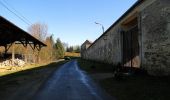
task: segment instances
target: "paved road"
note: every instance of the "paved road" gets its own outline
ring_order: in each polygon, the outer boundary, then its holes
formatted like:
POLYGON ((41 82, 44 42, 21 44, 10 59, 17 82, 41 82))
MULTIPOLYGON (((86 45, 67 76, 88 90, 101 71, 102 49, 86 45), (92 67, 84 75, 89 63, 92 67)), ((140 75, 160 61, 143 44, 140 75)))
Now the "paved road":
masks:
POLYGON ((78 67, 76 59, 65 64, 59 69, 55 72, 54 73, 40 89, 34 97, 33 100, 113 100, 112 98, 105 93, 103 92, 101 88, 100 88, 91 80, 89 76, 88 76, 82 71, 78 68, 78 67))

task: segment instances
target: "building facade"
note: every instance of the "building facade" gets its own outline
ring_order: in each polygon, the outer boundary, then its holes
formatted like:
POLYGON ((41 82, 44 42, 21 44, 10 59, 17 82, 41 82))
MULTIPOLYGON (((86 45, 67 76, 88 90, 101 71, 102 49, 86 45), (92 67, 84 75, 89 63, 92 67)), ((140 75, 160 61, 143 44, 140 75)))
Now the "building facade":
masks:
POLYGON ((106 30, 104 34, 103 34, 88 47, 90 48, 84 49, 82 51, 82 58, 90 60, 93 60, 107 63, 111 64, 116 65, 120 63, 124 66, 128 67, 132 67, 141 68, 147 70, 149 74, 156 75, 169 75, 170 73, 170 0, 138 0, 135 4, 116 21, 110 28, 106 30))
POLYGON ((85 58, 85 54, 84 51, 85 53, 87 49, 91 46, 92 42, 88 40, 86 40, 81 46, 81 57, 84 58, 85 58))

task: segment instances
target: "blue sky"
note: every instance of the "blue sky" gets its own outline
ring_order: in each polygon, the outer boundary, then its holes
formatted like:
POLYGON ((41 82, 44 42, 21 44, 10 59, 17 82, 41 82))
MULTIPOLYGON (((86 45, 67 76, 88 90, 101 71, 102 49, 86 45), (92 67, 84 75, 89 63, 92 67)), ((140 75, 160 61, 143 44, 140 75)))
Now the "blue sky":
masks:
MULTIPOLYGON (((138 0, 7 0, 4 2, 5 0, 0 0, 1 2, 6 3, 7 1, 8 5, 7 5, 11 10, 14 8, 21 14, 29 20, 32 24, 38 22, 44 23, 48 25, 48 33, 50 34, 54 34, 54 39, 59 38, 64 42, 68 43, 70 45, 80 45, 87 39, 93 41, 99 37, 102 33, 102 29, 101 26, 95 24, 94 22, 102 23, 106 31, 123 13, 137 1, 138 0)), ((29 26, 1 5, 0 6, 0 15, 4 17, 26 31, 28 31, 27 30, 29 26)))

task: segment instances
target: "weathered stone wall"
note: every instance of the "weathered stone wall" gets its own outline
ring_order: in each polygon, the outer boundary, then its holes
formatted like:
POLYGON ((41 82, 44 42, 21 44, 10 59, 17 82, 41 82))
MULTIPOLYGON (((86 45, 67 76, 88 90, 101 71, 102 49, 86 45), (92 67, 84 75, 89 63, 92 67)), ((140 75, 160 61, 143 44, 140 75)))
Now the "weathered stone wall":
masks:
POLYGON ((170 0, 156 0, 156 1, 144 9, 141 13, 141 18, 142 44, 142 57, 143 67, 148 70, 149 73, 153 75, 165 75, 170 74, 170 0))
POLYGON ((119 27, 115 27, 109 31, 95 43, 88 49, 87 50, 85 53, 85 59, 93 60, 112 64, 118 64, 116 63, 121 62, 121 57, 120 52, 121 54, 120 39, 120 31, 119 27))
POLYGON ((81 46, 81 57, 84 58, 85 58, 85 53, 87 49, 91 44, 87 39, 81 46))
POLYGON ((139 33, 139 46, 140 52, 139 56, 141 64, 141 67, 145 69, 150 73, 148 74, 157 75, 169 75, 170 73, 170 0, 145 0, 142 4, 137 7, 130 13, 121 20, 118 24, 113 27, 103 36, 96 41, 92 46, 85 51, 84 56, 85 59, 99 61, 116 65, 117 63, 122 62, 122 52, 121 33, 121 28, 122 23, 135 13, 137 12, 139 33))

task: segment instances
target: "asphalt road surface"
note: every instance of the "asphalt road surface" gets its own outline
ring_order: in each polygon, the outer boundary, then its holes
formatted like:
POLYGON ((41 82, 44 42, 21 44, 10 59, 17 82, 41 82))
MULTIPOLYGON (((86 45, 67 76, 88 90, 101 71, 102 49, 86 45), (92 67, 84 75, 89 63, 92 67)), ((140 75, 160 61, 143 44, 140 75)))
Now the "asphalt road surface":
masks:
POLYGON ((114 99, 105 93, 99 86, 94 83, 92 79, 81 70, 79 68, 76 60, 73 60, 63 65, 60 69, 56 70, 53 74, 42 86, 36 94, 32 99, 35 100, 114 100, 114 99))

